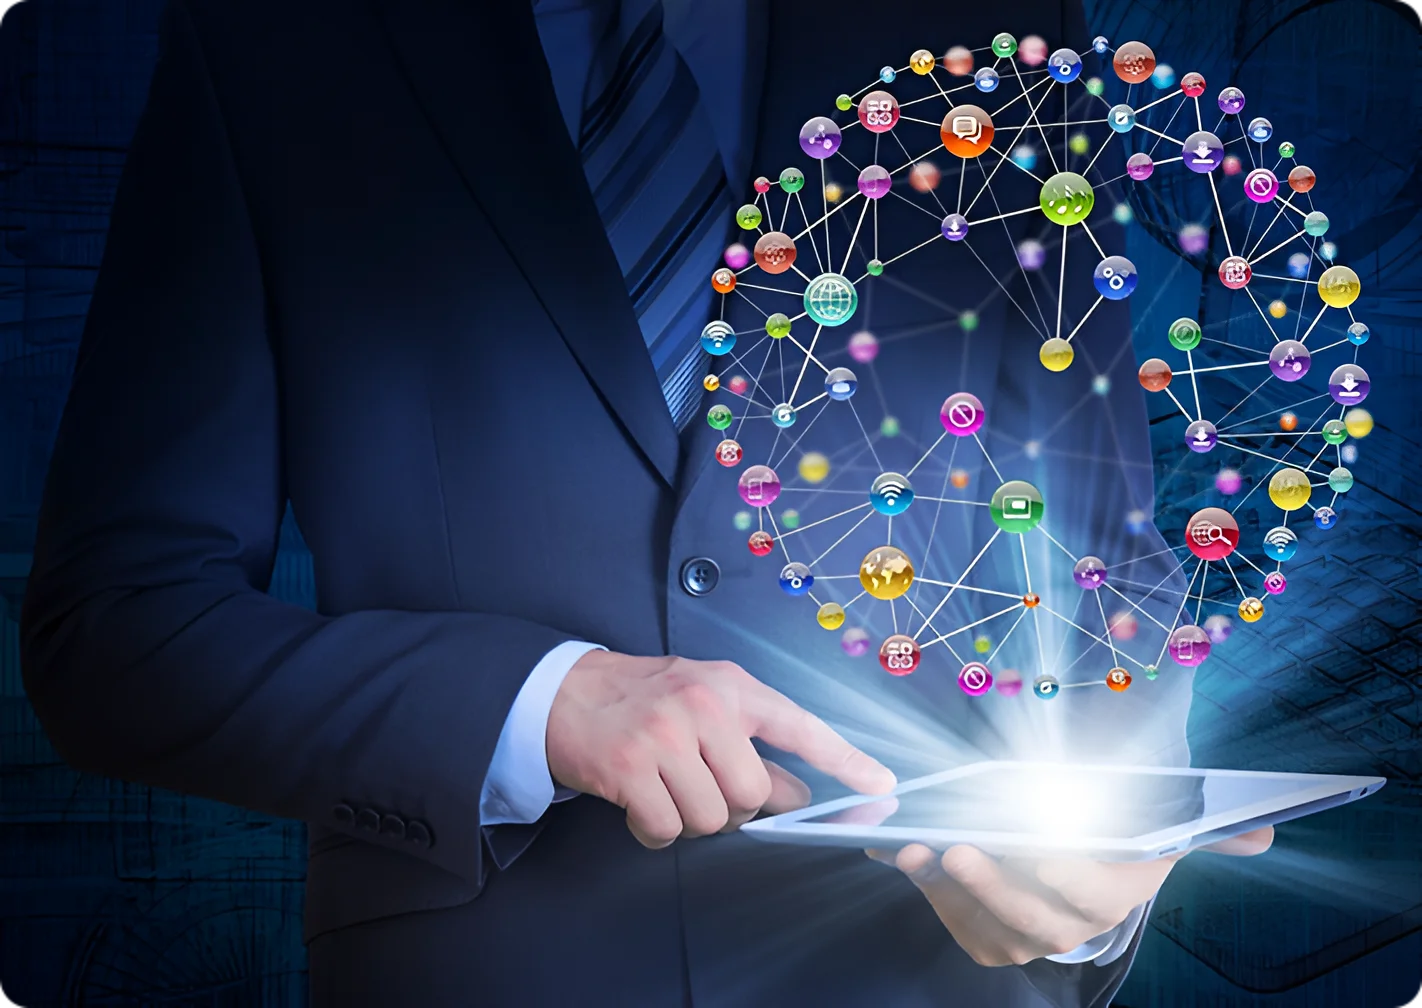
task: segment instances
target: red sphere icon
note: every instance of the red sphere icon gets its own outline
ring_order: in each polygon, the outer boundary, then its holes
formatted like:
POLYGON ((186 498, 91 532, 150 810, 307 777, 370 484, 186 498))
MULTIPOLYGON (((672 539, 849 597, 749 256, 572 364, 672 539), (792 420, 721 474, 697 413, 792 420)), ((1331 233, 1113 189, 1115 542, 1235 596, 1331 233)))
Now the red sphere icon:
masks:
POLYGON ((1185 534, 1185 544, 1194 555, 1205 560, 1221 560, 1233 552, 1238 546, 1240 535, 1238 523, 1230 513, 1222 508, 1209 507, 1197 511, 1188 521, 1185 534))
POLYGON ((717 461, 724 467, 731 468, 739 464, 743 457, 743 448, 736 440, 727 438, 718 444, 715 452, 717 461))
POLYGON ((1242 256, 1234 255, 1226 258, 1221 262, 1218 273, 1221 281, 1228 289, 1240 289, 1246 286, 1252 278, 1252 267, 1242 256))
POLYGON ((884 670, 894 676, 904 676, 913 672, 918 666, 922 652, 914 638, 905 634, 894 634, 886 639, 879 650, 879 661, 884 670))
POLYGON ((766 556, 772 551, 774 544, 773 536, 762 530, 757 530, 750 535, 748 542, 749 549, 756 556, 766 556))

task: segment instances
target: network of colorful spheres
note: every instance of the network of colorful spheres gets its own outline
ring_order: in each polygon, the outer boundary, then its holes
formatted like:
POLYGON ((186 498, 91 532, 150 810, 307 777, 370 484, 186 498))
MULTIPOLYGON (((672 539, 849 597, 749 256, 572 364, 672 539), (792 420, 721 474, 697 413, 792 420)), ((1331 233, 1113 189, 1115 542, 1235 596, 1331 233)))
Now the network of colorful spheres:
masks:
MULTIPOLYGON (((727 249, 710 282, 720 295, 744 297, 763 318, 763 329, 739 332, 720 318, 706 325, 700 340, 707 353, 751 370, 745 359, 764 343, 803 358, 793 390, 773 398, 761 377, 707 375, 704 386, 742 400, 741 414, 722 401, 709 407, 707 423, 728 434, 715 449, 718 462, 731 469, 745 462, 740 425, 767 419, 783 431, 794 427, 807 407, 853 399, 860 377, 849 367, 826 368, 815 355, 827 333, 851 322, 859 308, 861 287, 928 242, 886 256, 879 248, 879 202, 901 184, 947 208, 936 194, 944 174, 927 154, 948 152, 963 177, 972 163, 992 161, 981 186, 965 194, 961 176, 956 207, 943 215, 933 239, 967 247, 986 225, 1025 213, 1039 213, 1057 232, 1063 286, 1068 275, 1068 238, 1084 234, 1092 251, 1095 303, 1072 324, 1065 320, 1059 286, 1055 311, 1040 311, 1041 365, 1062 372, 1076 360, 1072 340, 1102 301, 1129 299, 1140 281, 1134 262, 1103 251, 1089 223, 1103 183, 1145 184, 1161 171, 1184 171, 1209 186, 1228 253, 1216 271, 1223 288, 1247 296, 1268 340, 1253 359, 1222 365, 1196 364, 1207 328, 1194 318, 1177 319, 1160 342, 1185 358, 1182 366, 1154 356, 1139 367, 1140 386, 1169 398, 1187 420, 1184 451, 1201 454, 1229 448, 1269 462, 1268 496, 1282 514, 1259 542, 1263 567, 1243 552, 1233 508, 1202 507, 1189 520, 1180 548, 1196 565, 1159 658, 1144 663, 1117 652, 1135 633, 1137 606, 1106 616, 1098 642, 1110 647, 1115 661, 1100 682, 1118 692, 1131 684, 1130 662, 1152 680, 1166 652, 1179 666, 1196 667, 1230 633, 1227 616, 1183 622, 1188 601, 1202 602, 1208 571, 1222 566, 1239 591, 1238 617, 1249 624, 1264 617, 1264 598, 1286 590, 1282 566, 1299 547, 1288 517, 1314 502, 1313 525, 1325 531, 1337 524, 1337 500, 1354 486, 1349 463, 1374 424, 1363 404, 1371 379, 1356 361, 1369 329, 1351 313, 1362 283, 1326 240, 1329 218, 1312 204, 1315 172, 1297 161, 1294 143, 1282 141, 1270 166, 1273 125, 1261 116, 1244 121, 1245 96, 1238 87, 1226 86, 1214 97, 1220 121, 1206 130, 1202 102, 1207 83, 1198 72, 1176 77, 1145 43, 1093 39, 1091 50, 1128 89, 1151 82, 1163 97, 1111 103, 1101 76, 1083 78, 1082 54, 1002 32, 991 41, 992 64, 975 67, 980 51, 955 45, 940 62, 929 50, 916 51, 905 68, 884 67, 870 85, 836 99, 836 110, 855 115, 843 125, 828 115, 808 119, 798 135, 803 154, 819 164, 819 214, 805 208, 806 173, 796 166, 754 181, 755 196, 734 215, 749 237, 727 249), (1197 383, 1220 371, 1259 366, 1276 382, 1297 383, 1333 349, 1339 358, 1328 374, 1329 409, 1301 429, 1296 409, 1320 397, 1228 424, 1263 384, 1213 421, 1202 414, 1197 383), (1126 158, 1124 176, 1091 182, 1102 147, 1083 168, 1043 143, 1053 170, 1045 179, 1033 173, 1042 158, 1026 139, 1030 132, 1096 122, 1109 127, 1108 139, 1145 136, 1151 146, 1126 158), (1077 86, 1102 116, 1047 123, 1036 119, 1037 99, 1010 152, 994 147, 1002 112, 1040 89, 1077 86), (973 212, 1003 164, 1040 182, 1036 206, 973 212), (875 137, 875 161, 858 168, 852 194, 828 176, 827 161, 851 163, 840 150, 853 128, 875 137), (916 154, 903 142, 907 126, 928 122, 903 109, 938 96, 947 106, 928 152, 916 154), (1262 231, 1231 235, 1224 206, 1241 198, 1274 214, 1262 231), (968 78, 963 82, 902 103, 888 87, 910 70, 915 77, 968 78), (858 218, 837 264, 829 222, 858 204, 858 218), (878 164, 879 138, 893 131, 906 158, 894 167, 878 164), (1282 454, 1271 454, 1253 439, 1267 432, 1293 438, 1282 454), (1020 89, 991 111, 976 103, 1014 81, 1020 89), (1168 132, 1182 111, 1199 127, 1180 137, 1168 132), (1321 347, 1309 337, 1339 330, 1341 337, 1321 347), (1249 156, 1250 170, 1225 149, 1235 143, 1249 156), (1189 378, 1193 412, 1175 393, 1189 378), (1319 468, 1327 449, 1335 449, 1336 465, 1319 468), (1224 178, 1243 174, 1231 196, 1224 178), (1315 491, 1326 486, 1332 497, 1318 504, 1315 491), (863 271, 847 268, 858 251, 863 271), (1163 130, 1146 122, 1169 115, 1163 130), (1293 314, 1294 333, 1279 326, 1293 314), (1314 437, 1323 446, 1309 458, 1314 437)), ((783 484, 770 464, 746 466, 737 487, 752 512, 739 514, 753 554, 768 557, 800 525, 799 511, 785 510, 778 528, 769 510, 783 484)), ((887 544, 859 562, 861 594, 880 601, 899 598, 915 580, 913 557, 887 544)), ((989 503, 1000 534, 1027 534, 1040 524, 1044 503, 1034 487, 1013 481, 1000 486, 989 503)), ((923 648, 966 632, 959 628, 920 644, 931 615, 916 634, 895 634, 880 643, 880 664, 896 676, 915 671, 923 648)), ((908 510, 916 495, 905 474, 884 471, 871 483, 866 505, 888 518, 908 510)), ((984 421, 981 402, 963 392, 945 402, 941 419, 949 435, 975 434, 984 421)), ((811 597, 817 573, 786 554, 779 581, 786 594, 811 597)), ((1083 590, 1110 589, 1107 564, 1095 556, 1073 557, 1073 577, 1083 590)), ((971 696, 987 692, 995 680, 985 660, 963 661, 958 683, 971 696)), ((1043 269, 1048 243, 1028 238, 1013 249, 1023 275, 1043 269)), ((848 354, 857 364, 871 366, 879 350, 875 336, 864 330, 848 339, 848 354)), ((809 451, 797 466, 801 479, 816 484, 830 471, 827 456, 809 451)), ((1178 230, 1182 253, 1203 253, 1209 231, 1191 222, 1178 230)), ((817 622, 828 631, 845 626, 845 604, 818 601, 817 622)), ((873 645, 865 631, 849 626, 841 643, 848 654, 865 654, 873 645)), ((1225 467, 1214 480, 1222 496, 1238 493, 1244 483, 1237 470, 1225 467)), ((1033 693, 1046 699, 1062 688, 1044 668, 1033 693)), ((1065 148, 1082 159, 1092 152, 1085 133, 1073 133, 1065 148)), ((978 328, 978 311, 967 308, 955 320, 965 338, 978 328)), ((1039 595, 1024 589, 1015 609, 1043 612, 1039 595)), ((998 675, 999 692, 1017 692, 1022 679, 998 675)), ((973 648, 982 655, 995 650, 989 637, 979 634, 973 648)), ((886 415, 879 433, 895 437, 899 421, 886 415)), ((1110 211, 1117 223, 1131 220, 1123 202, 1110 211)), ((1092 387, 1105 396, 1111 384, 1099 375, 1092 387)))

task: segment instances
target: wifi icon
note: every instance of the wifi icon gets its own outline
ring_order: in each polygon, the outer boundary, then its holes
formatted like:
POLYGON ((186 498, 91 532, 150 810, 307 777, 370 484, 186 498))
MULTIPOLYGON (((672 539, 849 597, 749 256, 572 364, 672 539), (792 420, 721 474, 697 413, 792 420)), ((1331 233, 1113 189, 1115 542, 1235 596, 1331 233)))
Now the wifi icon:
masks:
POLYGON ((1266 532, 1263 539, 1263 546, 1266 553, 1273 560, 1282 562, 1291 559, 1295 554, 1297 547, 1297 536, 1293 531, 1284 526, 1276 526, 1266 532))
POLYGON ((913 488, 906 476, 893 472, 885 472, 876 478, 871 486, 869 500, 874 509, 882 514, 890 516, 901 514, 907 510, 915 496, 913 488))

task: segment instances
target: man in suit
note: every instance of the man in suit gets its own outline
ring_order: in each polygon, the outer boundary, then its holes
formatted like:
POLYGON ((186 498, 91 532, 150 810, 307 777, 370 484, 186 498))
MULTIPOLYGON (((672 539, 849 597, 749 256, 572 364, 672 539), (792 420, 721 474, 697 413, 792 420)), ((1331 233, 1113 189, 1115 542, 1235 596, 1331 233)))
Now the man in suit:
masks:
MULTIPOLYGON (((985 39, 1000 28, 1084 40, 1075 7, 1027 0, 1000 26, 981 11, 912 4, 892 20, 847 4, 625 0, 378 0, 361 4, 174 2, 149 102, 130 153, 50 475, 24 623, 26 686, 58 749, 74 765, 307 821, 311 828, 307 926, 315 1004, 1103 1005, 1121 980, 1168 864, 1010 867, 972 850, 875 852, 898 873, 856 852, 762 848, 732 831, 749 817, 809 800, 800 778, 760 758, 753 737, 802 759, 799 775, 878 794, 894 777, 866 748, 906 771, 1004 748, 993 724, 927 679, 900 690, 839 668, 788 619, 762 569, 726 535, 729 474, 712 465, 694 337, 713 310, 705 282, 747 178, 794 155, 792 131, 833 92, 841 65, 860 72, 932 39, 985 39), (299 610, 263 593, 288 501, 314 556, 320 611, 299 610), (860 17, 875 22, 867 40, 839 27, 860 17)), ((894 393, 918 415, 973 374, 1009 432, 1062 408, 1013 357, 1024 329, 998 307, 957 368, 929 343, 903 354, 894 393)), ((1180 674, 1150 698, 1084 697, 1056 742, 1061 754, 1181 761, 1189 679, 1180 674)), ((1128 469, 1095 520, 1118 535, 1124 496, 1148 497, 1149 466, 1128 469)), ((1149 462, 1139 402, 1113 421, 1116 452, 1149 462)), ((1127 338, 1124 314, 1103 310, 1095 331, 1101 355, 1127 338)), ((1129 382, 1130 354, 1115 352, 1113 369, 1129 382)))

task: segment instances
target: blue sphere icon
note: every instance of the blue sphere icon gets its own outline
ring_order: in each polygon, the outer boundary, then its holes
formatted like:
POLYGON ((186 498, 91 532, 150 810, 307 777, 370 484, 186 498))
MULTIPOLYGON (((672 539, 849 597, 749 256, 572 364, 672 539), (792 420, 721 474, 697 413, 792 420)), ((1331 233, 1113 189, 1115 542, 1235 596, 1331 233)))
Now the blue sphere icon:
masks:
POLYGON ((981 67, 974 75, 974 83, 978 90, 985 92, 992 92, 999 86, 1000 77, 997 71, 990 67, 981 67))
POLYGON ((1336 525, 1338 518, 1337 512, 1331 507, 1327 506, 1323 506, 1318 508, 1314 511, 1313 518, 1315 524, 1319 529, 1326 530, 1330 529, 1336 525))
POLYGON ((844 367, 837 367, 828 372, 825 379, 825 385, 826 393, 830 399, 838 401, 846 401, 853 396, 857 388, 857 379, 853 371, 844 367))
POLYGON ((1264 551, 1269 558, 1278 562, 1284 562, 1293 558, 1297 549, 1297 536, 1293 531, 1285 526, 1277 526, 1268 530, 1264 535, 1263 544, 1264 551))
POLYGON ((1045 674, 1035 679, 1033 686, 1033 692, 1038 698, 1046 700, 1055 698, 1061 689, 1057 678, 1049 674, 1045 674))
POLYGON ((1095 269, 1093 275, 1094 284, 1100 295, 1108 300, 1122 300, 1130 296, 1137 286, 1138 278, 1135 266, 1128 258, 1118 255, 1113 255, 1102 260, 1095 269))
POLYGON ((729 353, 736 343, 736 336, 732 327, 727 323, 721 320, 716 320, 709 323, 703 328, 700 338, 701 347, 708 353, 714 356, 720 356, 729 353))
POLYGON ((1308 276, 1311 260, 1307 253, 1299 252, 1291 255, 1287 262, 1287 268, 1290 276, 1295 279, 1304 279, 1308 276))
POLYGON ((1370 335, 1370 329, 1365 323, 1359 322, 1354 322, 1347 328, 1347 338, 1349 342, 1355 345, 1361 345, 1367 342, 1370 335))
POLYGON ((771 417, 774 424, 782 429, 793 426, 797 418, 797 412, 790 403, 781 403, 772 408, 771 417))
POLYGON ((915 495, 911 483, 904 475, 893 472, 885 472, 876 478, 871 486, 869 497, 872 507, 880 513, 891 517, 905 512, 913 501, 915 495))
POLYGON ((1271 121, 1263 117, 1256 117, 1248 123, 1247 132, 1250 138, 1256 142, 1263 143, 1271 138, 1273 131, 1271 121))
POLYGON ((807 594, 813 585, 814 579, 809 569, 804 563, 792 562, 785 565, 782 569, 779 576, 779 582, 783 591, 792 596, 802 596, 807 594))
POLYGON ((1092 47, 1095 52, 1099 54, 1104 54, 1109 47, 1109 41, 1107 37, 1103 35, 1098 35, 1092 39, 1092 47))
POLYGON ((845 277, 835 273, 823 273, 811 280, 804 291, 803 302, 807 315, 818 324, 834 327, 847 322, 853 315, 857 307, 857 292, 852 282, 845 277))
POLYGON ((1053 79, 1062 83, 1066 83, 1076 80, 1081 73, 1082 63, 1080 55, 1073 50, 1066 48, 1061 48, 1052 53, 1048 60, 1048 69, 1053 79))
POLYGON ((1110 128, 1117 133, 1128 133, 1134 128, 1136 121, 1136 112, 1129 104, 1122 103, 1112 106, 1107 113, 1107 121, 1110 128))

